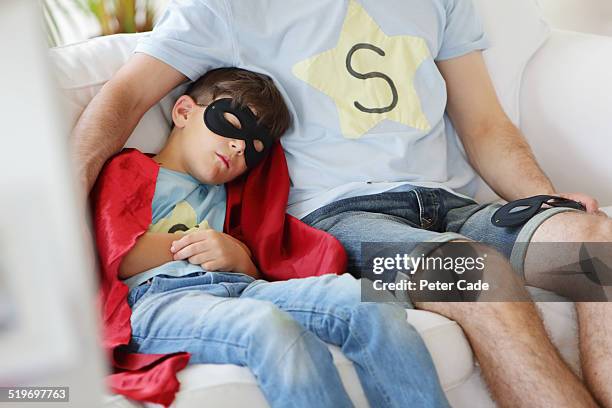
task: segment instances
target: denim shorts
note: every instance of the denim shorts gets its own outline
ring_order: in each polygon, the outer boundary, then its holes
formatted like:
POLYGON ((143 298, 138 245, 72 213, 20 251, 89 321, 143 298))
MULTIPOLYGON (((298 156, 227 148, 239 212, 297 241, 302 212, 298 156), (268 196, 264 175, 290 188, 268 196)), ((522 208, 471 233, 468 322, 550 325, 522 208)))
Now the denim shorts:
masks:
POLYGON ((396 192, 388 192, 339 200, 314 211, 301 220, 316 228, 326 231, 337 238, 346 248, 349 259, 349 272, 358 276, 361 257, 361 243, 395 243, 400 242, 409 246, 413 244, 415 250, 420 243, 429 242, 443 243, 455 240, 466 240, 480 242, 491 246, 508 258, 514 269, 520 276, 524 276, 524 262, 527 250, 527 246, 536 230, 545 220, 559 213, 578 210, 567 208, 543 208, 523 226, 515 227, 496 227, 490 221, 495 211, 503 205, 501 202, 486 204, 479 204, 474 200, 462 197, 440 188, 416 187, 410 191, 396 192))

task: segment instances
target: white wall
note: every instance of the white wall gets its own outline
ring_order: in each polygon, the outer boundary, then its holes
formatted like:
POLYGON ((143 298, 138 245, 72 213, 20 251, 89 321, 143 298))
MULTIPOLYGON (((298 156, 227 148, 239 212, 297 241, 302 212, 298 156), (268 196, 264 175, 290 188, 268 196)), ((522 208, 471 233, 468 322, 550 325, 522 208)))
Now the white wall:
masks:
POLYGON ((546 18, 550 21, 553 26, 564 29, 612 36, 612 0, 538 0, 544 11, 546 18))

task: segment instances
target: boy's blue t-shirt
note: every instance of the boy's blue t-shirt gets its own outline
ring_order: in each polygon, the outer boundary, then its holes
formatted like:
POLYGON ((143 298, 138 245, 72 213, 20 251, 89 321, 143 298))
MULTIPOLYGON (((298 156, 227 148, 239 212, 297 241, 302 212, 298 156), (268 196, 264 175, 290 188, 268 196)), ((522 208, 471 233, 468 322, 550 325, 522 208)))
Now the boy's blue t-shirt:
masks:
POLYGON ((217 67, 234 66, 270 75, 284 95, 292 115, 293 126, 281 140, 286 153, 292 185, 287 211, 299 218, 322 206, 342 198, 383 192, 405 184, 445 188, 472 197, 476 188, 476 174, 467 161, 463 148, 445 111, 447 101, 446 84, 435 62, 450 59, 489 46, 471 0, 184 0, 171 2, 152 33, 141 39, 135 51, 150 55, 172 66, 192 80, 217 67))
MULTIPOLYGON (((218 231, 223 231, 226 208, 226 193, 224 185, 206 185, 187 174, 160 168, 156 184, 152 207, 152 223, 146 232, 153 232, 174 233, 180 231, 189 233, 198 228, 211 228, 218 231)), ((138 274, 123 281, 130 289, 139 285, 154 276, 161 274, 176 276, 183 276, 195 272, 204 271, 199 265, 193 265, 186 261, 172 261, 160 266, 138 274)), ((176 239, 180 239, 178 233, 176 239)))

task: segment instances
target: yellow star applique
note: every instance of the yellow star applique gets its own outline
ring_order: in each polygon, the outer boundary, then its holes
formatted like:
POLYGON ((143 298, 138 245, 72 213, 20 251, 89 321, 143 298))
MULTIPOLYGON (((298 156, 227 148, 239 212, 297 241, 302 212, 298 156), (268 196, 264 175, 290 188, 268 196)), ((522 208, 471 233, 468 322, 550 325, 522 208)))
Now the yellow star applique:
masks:
POLYGON ((168 218, 162 218, 156 223, 149 226, 148 232, 179 233, 189 233, 195 231, 197 228, 206 229, 210 228, 208 223, 205 219, 199 224, 197 224, 197 216, 195 211, 189 203, 185 201, 182 201, 175 206, 168 218))
POLYGON ((356 0, 350 0, 340 37, 336 47, 293 65, 292 71, 294 75, 332 98, 337 107, 342 132, 346 138, 358 139, 384 119, 392 120, 426 132, 432 128, 422 110, 420 99, 414 85, 415 74, 420 65, 431 55, 424 39, 413 36, 387 36, 356 0))

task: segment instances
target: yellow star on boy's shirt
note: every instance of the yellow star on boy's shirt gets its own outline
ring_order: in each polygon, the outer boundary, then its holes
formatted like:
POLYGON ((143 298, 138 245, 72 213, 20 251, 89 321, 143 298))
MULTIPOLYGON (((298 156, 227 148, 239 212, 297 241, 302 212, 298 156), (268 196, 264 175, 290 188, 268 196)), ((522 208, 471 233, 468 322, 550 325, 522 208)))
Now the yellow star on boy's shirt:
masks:
POLYGON ((181 201, 172 210, 168 218, 162 218, 156 223, 149 226, 148 232, 177 233, 189 233, 201 229, 209 229, 210 227, 206 219, 199 223, 197 223, 197 214, 191 205, 186 201, 181 201))
POLYGON ((414 80, 417 69, 431 55, 424 39, 412 36, 387 36, 361 6, 354 0, 350 0, 347 12, 338 43, 336 47, 293 65, 294 75, 328 95, 336 102, 342 132, 346 138, 359 138, 384 119, 389 119, 423 131, 432 129, 422 110, 420 99, 415 89, 414 80))

